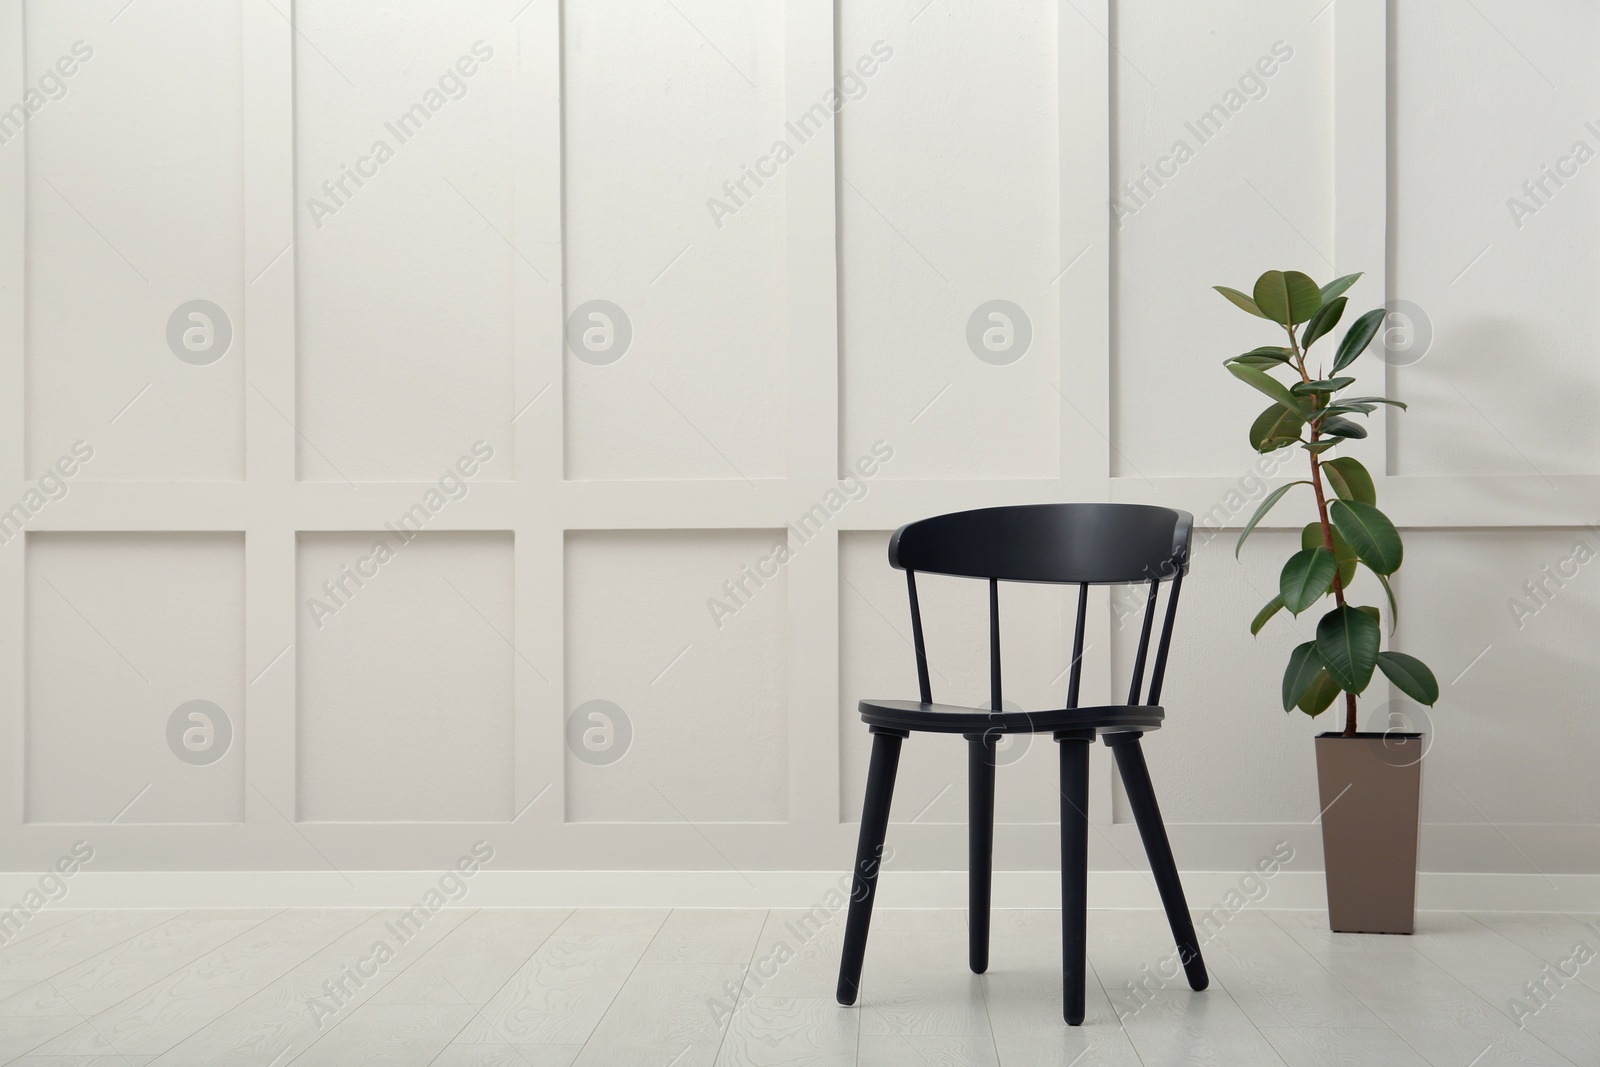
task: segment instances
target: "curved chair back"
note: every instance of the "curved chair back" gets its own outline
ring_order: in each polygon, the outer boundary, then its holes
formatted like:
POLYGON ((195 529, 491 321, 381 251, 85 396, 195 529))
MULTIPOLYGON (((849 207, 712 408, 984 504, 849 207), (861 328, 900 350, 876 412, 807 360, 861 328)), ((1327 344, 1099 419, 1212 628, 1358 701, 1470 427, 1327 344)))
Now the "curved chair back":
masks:
POLYGON ((1169 580, 1172 584, 1145 704, 1158 704, 1179 592, 1189 565, 1193 518, 1189 512, 1150 505, 1111 503, 1058 503, 978 509, 932 517, 902 526, 889 541, 889 563, 906 572, 921 701, 933 702, 914 575, 918 571, 989 580, 991 709, 1002 707, 998 586, 999 581, 1076 584, 1079 592, 1066 707, 1078 707, 1088 585, 1148 583, 1149 591, 1127 704, 1139 704, 1159 586, 1169 580))

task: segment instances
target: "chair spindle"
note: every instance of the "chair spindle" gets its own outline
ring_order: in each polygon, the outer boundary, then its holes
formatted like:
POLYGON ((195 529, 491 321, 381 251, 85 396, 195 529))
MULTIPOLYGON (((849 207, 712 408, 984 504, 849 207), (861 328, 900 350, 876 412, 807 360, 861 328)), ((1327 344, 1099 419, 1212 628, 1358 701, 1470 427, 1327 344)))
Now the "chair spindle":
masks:
POLYGON ((913 569, 906 570, 920 697, 922 703, 932 703, 931 690, 918 597, 913 569))
POLYGON ((1079 591, 1068 692, 1066 703, 1066 708, 1074 708, 1078 706, 1081 676, 1081 670, 1086 624, 1087 597, 1088 583, 1079 583, 1079 591))
POLYGON ((1152 631, 1154 610, 1156 606, 1159 587, 1159 579, 1152 579, 1150 585, 1129 694, 1127 701, 1130 705, 1137 704, 1143 683, 1149 640, 1152 631))
POLYGON ((1152 676, 1150 690, 1146 703, 1153 706, 1159 704, 1170 642, 1183 576, 1183 569, 1179 568, 1171 583, 1163 626, 1152 676))
POLYGON ((999 612, 998 581, 990 578, 989 585, 990 630, 990 710, 997 713, 1003 710, 999 612))

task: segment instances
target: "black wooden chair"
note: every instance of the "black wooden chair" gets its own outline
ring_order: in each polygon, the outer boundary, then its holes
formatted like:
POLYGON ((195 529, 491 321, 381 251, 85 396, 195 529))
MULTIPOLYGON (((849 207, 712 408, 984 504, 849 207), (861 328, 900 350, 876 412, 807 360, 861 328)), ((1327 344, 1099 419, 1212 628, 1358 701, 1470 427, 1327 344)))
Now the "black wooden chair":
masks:
POLYGON ((1164 716, 1159 700, 1180 587, 1188 566, 1193 518, 1188 512, 1146 505, 1103 503, 1065 503, 989 508, 934 517, 902 526, 889 541, 889 563, 906 572, 920 693, 919 701, 862 700, 858 710, 874 736, 836 998, 842 1005, 854 1004, 857 996, 902 741, 914 730, 962 735, 968 743, 969 833, 969 950, 971 971, 982 974, 988 967, 996 741, 1002 733, 1051 732, 1060 748, 1064 1018, 1070 1025, 1082 1024, 1085 1003, 1089 745, 1098 734, 1113 751, 1191 988, 1203 990, 1209 982, 1140 744, 1143 732, 1159 728, 1164 716), (1075 584, 1079 590, 1066 707, 1032 712, 990 710, 933 703, 915 577, 917 571, 989 580, 990 709, 1002 709, 999 581, 1075 584), (1088 585, 1148 583, 1148 596, 1127 704, 1098 707, 1078 707, 1088 585), (1160 584, 1171 583, 1146 701, 1139 703, 1160 584))

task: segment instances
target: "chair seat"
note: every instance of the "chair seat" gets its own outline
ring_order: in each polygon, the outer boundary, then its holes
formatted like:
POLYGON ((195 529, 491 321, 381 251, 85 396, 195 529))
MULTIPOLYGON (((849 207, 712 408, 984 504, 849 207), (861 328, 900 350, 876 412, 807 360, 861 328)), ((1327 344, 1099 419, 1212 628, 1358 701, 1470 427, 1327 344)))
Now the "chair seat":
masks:
POLYGON ((1036 733, 1063 730, 1094 730, 1101 733, 1156 730, 1164 718, 1164 708, 1153 705, 1119 705, 1033 711, 1007 711, 996 713, 980 708, 902 700, 863 700, 858 703, 861 717, 869 725, 898 730, 968 734, 994 731, 1004 733, 1036 733))

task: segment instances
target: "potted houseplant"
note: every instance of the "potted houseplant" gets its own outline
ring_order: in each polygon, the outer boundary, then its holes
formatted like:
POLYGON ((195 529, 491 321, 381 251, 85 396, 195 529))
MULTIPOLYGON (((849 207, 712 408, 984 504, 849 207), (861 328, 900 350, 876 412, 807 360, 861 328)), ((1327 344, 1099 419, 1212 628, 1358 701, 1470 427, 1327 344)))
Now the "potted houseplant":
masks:
POLYGON ((1372 476, 1357 458, 1332 452, 1368 435, 1359 419, 1385 405, 1406 406, 1382 396, 1346 396, 1356 379, 1344 373, 1380 332, 1386 312, 1380 307, 1355 318, 1328 358, 1313 358, 1311 346, 1335 333, 1358 273, 1320 285, 1301 272, 1271 270, 1260 276, 1250 294, 1219 285, 1216 290, 1242 310, 1278 326, 1277 343, 1226 359, 1227 371, 1272 401, 1249 427, 1249 442, 1261 454, 1296 447, 1305 451, 1310 475, 1274 489, 1263 501, 1242 532, 1235 552, 1279 501, 1299 488, 1315 515, 1302 530, 1299 549, 1283 564, 1279 590, 1250 623, 1253 636, 1284 609, 1294 615, 1317 608, 1315 636, 1292 649, 1282 683, 1283 709, 1318 716, 1343 696, 1344 730, 1320 734, 1315 740, 1331 929, 1336 931, 1412 933, 1414 919, 1421 734, 1359 732, 1356 703, 1378 671, 1408 697, 1430 707, 1438 700, 1438 684, 1430 669, 1417 658, 1383 647, 1384 609, 1354 602, 1351 585, 1363 567, 1374 576, 1386 602, 1391 635, 1397 606, 1389 580, 1402 563, 1403 545, 1396 527, 1378 508, 1372 476))

